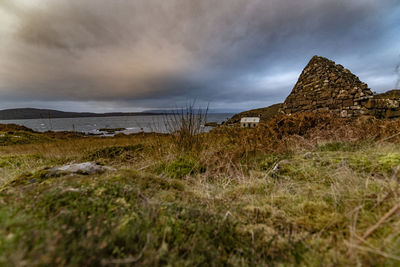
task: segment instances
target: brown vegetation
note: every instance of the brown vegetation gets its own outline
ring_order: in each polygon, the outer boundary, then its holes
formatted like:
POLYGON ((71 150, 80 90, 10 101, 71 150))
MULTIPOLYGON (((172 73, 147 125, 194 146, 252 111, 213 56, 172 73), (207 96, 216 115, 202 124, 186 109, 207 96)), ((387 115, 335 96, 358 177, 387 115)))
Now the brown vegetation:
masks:
POLYGON ((266 123, 276 115, 277 115, 280 108, 281 108, 282 104, 275 104, 268 107, 256 109, 251 110, 239 113, 235 115, 226 122, 225 124, 229 125, 232 124, 238 124, 240 121, 242 117, 260 117, 260 121, 266 123))
MULTIPOLYGON (((129 264, 152 266, 157 265, 296 265, 317 266, 382 265, 395 266, 400 261, 399 238, 400 232, 398 206, 400 199, 399 183, 400 165, 400 120, 379 120, 368 116, 354 120, 337 118, 313 113, 288 116, 277 116, 253 129, 246 129, 222 126, 207 133, 197 132, 199 122, 177 124, 173 134, 151 134, 119 135, 113 138, 93 137, 78 137, 26 144, 0 146, 0 264, 55 265, 59 266, 129 264), (112 167, 114 171, 86 176, 79 174, 50 177, 44 172, 51 166, 90 160, 112 167)), ((178 118, 185 120, 197 118, 185 113, 178 118)))

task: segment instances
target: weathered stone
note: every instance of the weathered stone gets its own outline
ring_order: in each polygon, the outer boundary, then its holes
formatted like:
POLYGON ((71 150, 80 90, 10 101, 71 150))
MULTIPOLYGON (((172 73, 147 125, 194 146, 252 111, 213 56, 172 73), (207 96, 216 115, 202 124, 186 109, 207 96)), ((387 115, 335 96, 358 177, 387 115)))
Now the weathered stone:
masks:
POLYGON ((352 106, 354 102, 353 99, 348 99, 343 101, 343 105, 347 107, 352 106))
POLYGON ((390 110, 390 109, 386 111, 385 116, 387 118, 393 118, 400 117, 400 110, 390 110))
POLYGON ((49 170, 50 175, 55 176, 59 174, 83 174, 87 175, 94 174, 100 174, 105 172, 109 170, 115 170, 112 168, 99 165, 93 162, 84 162, 86 163, 73 164, 69 164, 58 167, 54 167, 50 169, 49 170))
POLYGON ((396 90, 390 91, 384 94, 374 95, 366 83, 361 82, 358 77, 353 74, 348 70, 332 61, 322 57, 314 56, 310 61, 303 71, 291 93, 287 98, 282 106, 280 113, 289 114, 299 112, 310 112, 329 113, 335 116, 346 117, 356 117, 365 114, 373 115, 377 117, 385 117, 389 118, 396 117, 400 117, 400 90, 396 90))
POLYGON ((303 157, 305 159, 309 159, 313 157, 313 153, 312 152, 308 152, 304 154, 303 157))

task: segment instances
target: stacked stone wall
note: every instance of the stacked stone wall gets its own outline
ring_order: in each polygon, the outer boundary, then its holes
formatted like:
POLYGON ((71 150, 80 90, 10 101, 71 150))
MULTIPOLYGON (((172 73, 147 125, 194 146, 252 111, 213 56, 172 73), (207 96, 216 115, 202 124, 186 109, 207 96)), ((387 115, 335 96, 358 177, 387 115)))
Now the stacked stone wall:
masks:
POLYGON ((378 94, 373 96, 366 104, 366 108, 368 109, 368 114, 380 118, 393 118, 400 117, 400 90, 393 90, 382 94, 378 94))
POLYGON ((391 118, 400 116, 400 91, 392 91, 385 94, 377 95, 373 95, 367 84, 360 81, 358 77, 353 74, 348 70, 332 61, 322 57, 314 56, 305 68, 300 76, 298 81, 290 94, 285 101, 280 111, 285 114, 290 114, 298 112, 312 112, 329 113, 341 117, 357 117, 361 115, 373 115, 379 117, 387 117, 391 118))

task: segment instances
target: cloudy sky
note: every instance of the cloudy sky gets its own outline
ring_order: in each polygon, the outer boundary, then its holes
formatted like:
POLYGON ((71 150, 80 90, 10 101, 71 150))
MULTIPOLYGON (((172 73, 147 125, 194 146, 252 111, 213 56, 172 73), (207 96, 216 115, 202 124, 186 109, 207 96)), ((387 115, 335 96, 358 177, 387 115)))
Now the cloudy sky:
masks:
POLYGON ((400 0, 166 0, 0 0, 0 109, 24 107, 52 108, 75 111, 137 111, 181 106, 195 99, 200 105, 208 102, 213 109, 240 110, 265 106, 283 101, 290 92, 303 68, 314 54, 325 56, 348 68, 370 86, 373 91, 380 92, 395 88, 398 77, 394 69, 400 62, 400 0))

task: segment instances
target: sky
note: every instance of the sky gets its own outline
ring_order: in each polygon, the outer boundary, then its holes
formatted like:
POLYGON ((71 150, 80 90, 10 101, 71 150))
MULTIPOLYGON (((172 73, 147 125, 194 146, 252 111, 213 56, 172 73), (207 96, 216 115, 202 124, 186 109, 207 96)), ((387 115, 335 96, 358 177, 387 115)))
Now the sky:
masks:
POLYGON ((193 102, 200 106, 209 105, 211 109, 223 111, 238 111, 268 106, 275 103, 283 102, 294 86, 303 68, 314 55, 324 56, 346 67, 368 84, 372 91, 381 92, 396 88, 400 74, 396 73, 396 68, 400 63, 400 0, 165 0, 0 0, 0 109, 30 107, 77 111, 109 112, 116 111, 138 111, 181 107, 193 102))

